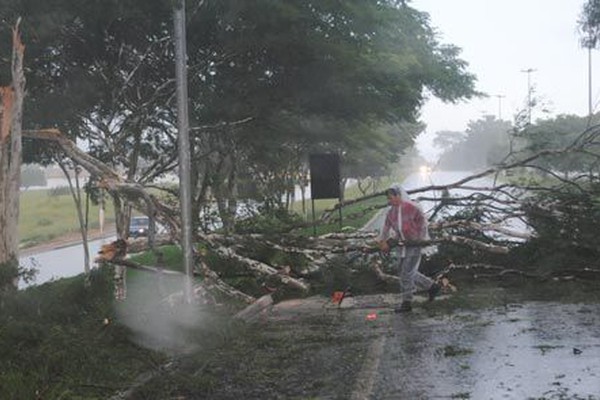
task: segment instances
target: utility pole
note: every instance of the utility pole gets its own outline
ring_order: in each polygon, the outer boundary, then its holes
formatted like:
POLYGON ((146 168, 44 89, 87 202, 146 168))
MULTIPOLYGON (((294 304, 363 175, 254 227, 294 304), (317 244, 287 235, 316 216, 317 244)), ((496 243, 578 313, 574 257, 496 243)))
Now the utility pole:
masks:
POLYGON ((531 112, 532 108, 531 97, 531 73, 536 71, 538 70, 531 68, 529 68, 525 70, 521 70, 521 72, 527 73, 527 85, 528 91, 527 89, 528 99, 527 103, 528 111, 528 123, 531 124, 531 112))
POLYGON ((179 158, 179 192, 181 212, 181 241, 185 274, 184 293, 188 303, 192 302, 192 285, 193 269, 191 195, 191 162, 189 132, 188 103, 186 37, 185 0, 178 0, 174 7, 174 28, 176 81, 178 136, 179 158))
POLYGON ((501 120, 502 120, 502 111, 501 104, 502 98, 506 97, 503 95, 498 94, 494 96, 498 98, 498 119, 501 120))
POLYGON ((589 45, 588 48, 588 116, 591 117, 593 113, 592 98, 592 45, 589 45))

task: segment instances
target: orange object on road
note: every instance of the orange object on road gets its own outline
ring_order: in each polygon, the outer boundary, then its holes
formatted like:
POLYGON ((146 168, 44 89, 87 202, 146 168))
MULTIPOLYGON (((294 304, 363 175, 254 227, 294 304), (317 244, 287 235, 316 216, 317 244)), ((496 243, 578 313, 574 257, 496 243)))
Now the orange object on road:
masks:
POLYGON ((332 302, 335 304, 340 304, 345 296, 345 292, 343 291, 334 291, 332 295, 332 302))

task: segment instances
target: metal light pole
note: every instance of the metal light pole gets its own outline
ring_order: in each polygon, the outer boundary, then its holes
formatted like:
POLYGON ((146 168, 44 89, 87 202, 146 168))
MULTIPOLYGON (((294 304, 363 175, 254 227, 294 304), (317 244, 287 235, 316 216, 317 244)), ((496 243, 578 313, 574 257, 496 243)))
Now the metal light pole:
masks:
POLYGON ((588 116, 590 116, 590 118, 593 113, 592 100, 592 47, 590 44, 588 47, 588 116))
POLYGON ((174 30, 176 77, 177 111, 178 128, 179 166, 181 221, 181 227, 182 233, 181 242, 183 254, 184 268, 186 276, 184 291, 188 304, 192 299, 193 253, 192 248, 191 181, 191 161, 189 135, 188 100, 187 75, 185 0, 179 0, 174 8, 174 30))
POLYGON ((502 111, 501 104, 502 98, 506 97, 507 96, 497 94, 499 95, 496 95, 494 96, 498 98, 498 119, 501 120, 502 120, 502 111))
POLYGON ((531 73, 536 71, 536 69, 530 68, 529 68, 525 70, 521 70, 521 72, 527 73, 527 78, 528 96, 528 100, 527 104, 528 108, 528 121, 530 125, 531 123, 531 111, 532 107, 531 100, 531 73))

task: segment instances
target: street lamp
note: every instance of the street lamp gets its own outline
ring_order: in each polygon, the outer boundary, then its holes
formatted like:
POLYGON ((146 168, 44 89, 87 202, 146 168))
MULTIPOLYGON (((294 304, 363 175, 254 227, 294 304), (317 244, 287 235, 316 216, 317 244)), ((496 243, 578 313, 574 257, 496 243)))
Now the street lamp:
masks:
POLYGON ((502 98, 506 97, 507 96, 503 95, 498 94, 494 96, 498 98, 498 119, 501 120, 502 120, 502 111, 501 104, 502 98))
POLYGON ((527 89, 528 99, 527 105, 528 109, 528 121, 530 125, 531 123, 531 111, 532 107, 531 98, 531 73, 536 71, 538 70, 531 68, 527 68, 529 69, 521 70, 521 72, 527 73, 527 85, 528 91, 527 89))
POLYGON ((587 39, 586 46, 588 50, 588 115, 590 118, 593 113, 592 100, 592 50, 595 46, 595 41, 591 37, 587 39))
POLYGON ((185 274, 185 286, 184 290, 186 301, 191 304, 192 298, 193 256, 192 229, 191 184, 191 154, 189 138, 188 98, 187 75, 187 60, 185 14, 185 0, 178 0, 174 7, 174 27, 175 61, 177 112, 179 159, 179 166, 181 217, 181 241, 185 274))

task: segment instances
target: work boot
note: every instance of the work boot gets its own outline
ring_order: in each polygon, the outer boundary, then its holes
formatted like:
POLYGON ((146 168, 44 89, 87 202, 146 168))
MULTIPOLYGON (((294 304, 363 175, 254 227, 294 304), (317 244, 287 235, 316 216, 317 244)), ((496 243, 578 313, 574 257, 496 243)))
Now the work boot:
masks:
POLYGON ((400 306, 394 309, 394 312, 397 313, 402 313, 411 312, 412 310, 412 305, 410 301, 403 301, 400 306))
POLYGON ((430 302, 434 300, 436 296, 440 293, 441 289, 441 287, 438 283, 434 282, 430 287, 428 290, 428 299, 430 302))

